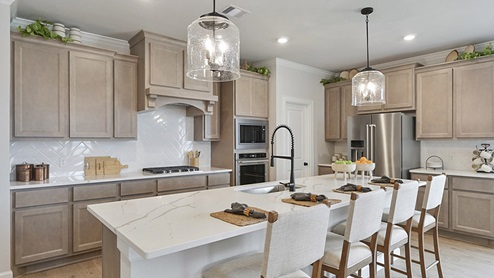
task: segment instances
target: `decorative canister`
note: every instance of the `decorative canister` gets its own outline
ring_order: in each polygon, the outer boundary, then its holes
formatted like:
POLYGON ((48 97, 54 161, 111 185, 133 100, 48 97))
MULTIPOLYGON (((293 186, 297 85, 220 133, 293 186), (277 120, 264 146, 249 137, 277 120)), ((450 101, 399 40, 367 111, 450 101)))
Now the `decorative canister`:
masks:
POLYGON ((46 167, 40 166, 39 165, 34 167, 34 180, 37 181, 42 181, 44 180, 44 176, 45 168, 46 167))
POLYGON ((38 167, 42 167, 43 169, 43 180, 45 180, 49 178, 49 164, 45 164, 43 161, 42 164, 39 164, 35 166, 38 167))
POLYGON ((16 167, 16 180, 25 182, 34 179, 34 174, 33 172, 34 164, 29 164, 26 162, 21 163, 23 164, 17 164, 16 167))

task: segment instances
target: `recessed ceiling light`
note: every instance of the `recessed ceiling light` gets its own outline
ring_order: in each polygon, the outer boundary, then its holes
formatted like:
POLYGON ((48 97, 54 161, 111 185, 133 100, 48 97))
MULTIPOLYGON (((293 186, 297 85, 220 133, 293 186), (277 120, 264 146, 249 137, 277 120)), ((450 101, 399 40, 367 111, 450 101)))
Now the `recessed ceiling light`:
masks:
POLYGON ((407 41, 413 40, 416 36, 415 34, 408 34, 410 35, 406 35, 403 39, 407 41))
POLYGON ((288 39, 289 38, 283 37, 279 38, 278 38, 277 42, 281 44, 283 44, 287 43, 288 39))

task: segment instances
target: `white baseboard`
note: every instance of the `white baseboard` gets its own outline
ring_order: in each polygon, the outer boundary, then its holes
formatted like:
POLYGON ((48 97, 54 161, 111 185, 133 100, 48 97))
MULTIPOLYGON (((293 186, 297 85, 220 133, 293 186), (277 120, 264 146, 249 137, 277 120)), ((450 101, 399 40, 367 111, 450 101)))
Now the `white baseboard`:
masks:
POLYGON ((0 274, 0 278, 12 278, 13 276, 13 275, 12 271, 8 270, 10 271, 2 272, 0 274))

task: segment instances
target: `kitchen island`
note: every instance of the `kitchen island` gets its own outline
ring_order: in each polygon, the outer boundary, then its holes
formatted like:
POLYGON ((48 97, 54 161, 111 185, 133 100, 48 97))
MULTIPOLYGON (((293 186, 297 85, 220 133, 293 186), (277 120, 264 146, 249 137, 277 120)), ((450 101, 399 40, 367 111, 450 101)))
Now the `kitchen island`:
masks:
MULTIPOLYGON (((268 182, 259 184, 161 196, 117 202, 89 205, 88 210, 103 223, 103 277, 201 277, 201 272, 213 264, 249 252, 263 252, 266 222, 240 227, 211 217, 210 213, 221 211, 230 207, 231 202, 239 202, 268 211, 275 210, 280 213, 304 208, 305 207, 285 203, 280 200, 290 197, 291 192, 285 191, 263 194, 253 194, 242 192, 248 189, 275 185, 279 182, 268 182)), ((332 204, 330 225, 333 226, 346 218, 350 195, 333 192, 334 189, 348 182, 368 186, 375 190, 379 187, 366 184, 369 179, 335 179, 331 174, 313 177, 296 179, 297 192, 310 192, 314 194, 323 194, 332 199, 340 199, 342 203, 332 204)), ((387 194, 389 202, 391 194, 387 194)))

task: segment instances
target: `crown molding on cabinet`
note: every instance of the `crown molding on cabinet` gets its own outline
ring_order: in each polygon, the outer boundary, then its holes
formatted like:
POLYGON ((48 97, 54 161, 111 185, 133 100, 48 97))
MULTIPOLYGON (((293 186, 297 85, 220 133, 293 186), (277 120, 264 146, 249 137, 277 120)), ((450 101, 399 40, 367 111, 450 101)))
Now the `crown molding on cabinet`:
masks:
MULTIPOLYGON (((96 47, 114 50, 122 54, 130 54, 129 44, 127 41, 113 38, 96 34, 81 31, 81 38, 83 45, 87 45, 96 47)), ((17 17, 12 20, 10 27, 11 31, 17 32, 17 26, 25 27, 30 24, 34 22, 34 21, 17 17)), ((6 0, 0 0, 1 2, 6 0)))

